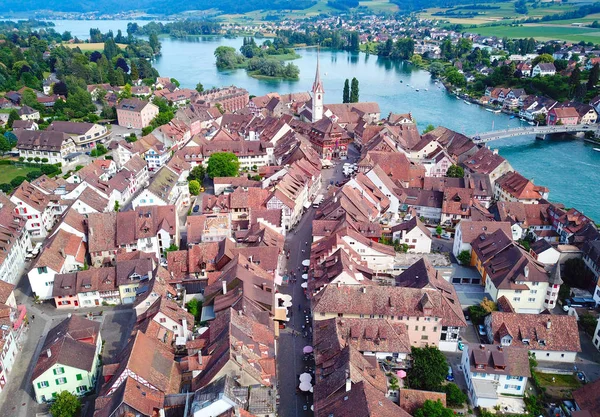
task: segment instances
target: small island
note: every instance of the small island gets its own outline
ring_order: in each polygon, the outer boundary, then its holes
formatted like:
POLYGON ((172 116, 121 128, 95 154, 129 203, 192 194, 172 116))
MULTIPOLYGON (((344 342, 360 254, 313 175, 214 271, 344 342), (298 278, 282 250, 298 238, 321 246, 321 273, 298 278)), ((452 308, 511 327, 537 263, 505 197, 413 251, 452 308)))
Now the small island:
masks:
POLYGON ((217 69, 224 70, 245 68, 250 76, 257 78, 273 78, 291 80, 297 80, 299 77, 299 68, 295 65, 291 63, 284 64, 284 61, 295 59, 301 57, 291 48, 284 48, 277 38, 273 43, 269 40, 265 41, 261 46, 258 46, 253 38, 244 38, 243 44, 238 53, 235 48, 226 46, 220 46, 215 51, 217 69))

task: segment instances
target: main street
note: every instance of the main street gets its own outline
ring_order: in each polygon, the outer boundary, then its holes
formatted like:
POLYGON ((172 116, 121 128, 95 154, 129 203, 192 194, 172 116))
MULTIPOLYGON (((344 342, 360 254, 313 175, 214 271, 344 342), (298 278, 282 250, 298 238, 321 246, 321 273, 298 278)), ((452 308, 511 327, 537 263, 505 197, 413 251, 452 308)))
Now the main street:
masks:
MULTIPOLYGON (((285 250, 290 252, 290 257, 287 261, 286 271, 295 273, 296 283, 290 282, 280 288, 281 293, 292 295, 291 316, 286 329, 282 330, 278 341, 278 393, 280 397, 278 415, 284 417, 311 417, 312 393, 305 393, 298 391, 299 375, 305 372, 307 364, 303 359, 303 347, 312 345, 311 323, 307 324, 305 316, 310 314, 310 302, 306 297, 301 286, 302 280, 302 260, 310 258, 310 246, 312 242, 312 223, 316 210, 311 207, 306 212, 301 220, 286 237, 285 250), (306 331, 307 337, 303 336, 306 331)), ((321 193, 325 193, 331 181, 336 182, 343 182, 342 166, 344 162, 355 162, 358 158, 358 152, 351 148, 349 159, 338 164, 334 168, 322 170, 322 182, 321 193)))

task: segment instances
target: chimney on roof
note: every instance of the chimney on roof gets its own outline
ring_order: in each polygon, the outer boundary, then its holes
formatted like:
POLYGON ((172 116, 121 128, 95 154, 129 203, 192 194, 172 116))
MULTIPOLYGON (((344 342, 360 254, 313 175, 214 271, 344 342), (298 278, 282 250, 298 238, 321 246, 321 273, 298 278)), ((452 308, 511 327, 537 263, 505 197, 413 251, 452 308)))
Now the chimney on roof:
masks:
POLYGON ((199 350, 197 354, 198 356, 198 363, 201 364, 202 364, 202 357, 201 350, 199 350))
POLYGON ((223 280, 222 283, 222 291, 224 295, 227 293, 227 284, 225 280, 223 280))
POLYGON ((551 328, 551 321, 552 320, 548 319, 546 324, 546 328, 549 329, 551 328))
POLYGON ((362 287, 361 291, 363 292, 361 293, 366 293, 367 291, 366 287, 362 287))
POLYGON ((51 349, 48 348, 46 351, 46 354, 49 359, 52 355, 51 350, 51 349))
POLYGON ((149 280, 153 279, 152 278, 153 273, 152 270, 149 270, 147 274, 149 280))
POLYGON ((499 151, 498 149, 494 149, 493 152, 494 155, 497 155, 499 151))
POLYGON ((66 257, 65 254, 64 248, 60 247, 62 248, 59 248, 59 254, 64 258, 66 257))
POLYGON ((484 344, 480 344, 480 348, 481 350, 485 350, 485 345, 484 344))
POLYGON ((348 374, 350 373, 348 372, 346 372, 347 376, 345 384, 345 391, 348 392, 351 390, 352 381, 351 380, 348 374))

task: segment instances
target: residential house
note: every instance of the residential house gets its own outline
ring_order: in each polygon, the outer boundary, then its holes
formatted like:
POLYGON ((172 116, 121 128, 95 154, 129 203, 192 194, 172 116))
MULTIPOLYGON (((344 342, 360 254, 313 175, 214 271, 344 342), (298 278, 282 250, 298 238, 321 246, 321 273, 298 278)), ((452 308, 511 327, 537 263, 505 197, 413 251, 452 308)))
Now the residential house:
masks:
POLYGON ((357 319, 363 318, 382 319, 403 323, 407 326, 409 339, 412 346, 419 347, 429 345, 439 346, 441 350, 450 351, 456 351, 460 327, 466 327, 466 322, 456 295, 451 285, 447 288, 450 292, 443 291, 433 288, 411 288, 403 287, 344 285, 328 285, 313 299, 312 308, 317 327, 319 321, 337 317, 357 319))
POLYGON ((164 250, 179 242, 178 216, 174 206, 155 206, 139 207, 135 210, 115 213, 93 213, 88 215, 88 227, 89 231, 88 238, 91 261, 91 265, 97 267, 103 265, 109 265, 115 262, 117 252, 122 253, 138 251, 154 255, 158 260, 164 250))
POLYGON ((498 201, 519 202, 526 204, 537 204, 541 199, 548 200, 549 191, 546 187, 534 185, 533 181, 527 179, 517 172, 508 172, 497 179, 495 183, 495 196, 498 201))
MULTIPOLYGON (((138 329, 134 333, 124 349, 119 353, 115 362, 104 365, 103 370, 104 384, 95 403, 94 417, 109 417, 130 414, 146 417, 164 415, 165 403, 165 397, 172 395, 179 394, 182 376, 181 371, 174 359, 172 348, 157 337, 153 336, 148 329, 148 335, 138 329)), ((158 331, 160 327, 153 326, 154 331, 158 331)))
POLYGON ((92 148, 110 138, 111 131, 105 126, 97 124, 80 122, 57 121, 53 121, 46 130, 63 133, 70 137, 78 148, 92 148))
POLYGON ((35 364, 31 378, 36 402, 41 403, 52 401, 58 393, 65 391, 80 396, 94 391, 98 376, 98 368, 102 346, 102 341, 99 322, 88 320, 79 316, 72 315, 61 322, 48 332, 40 354, 35 364))
POLYGON ((502 396, 524 396, 527 380, 531 375, 529 364, 528 351, 526 347, 465 344, 461 359, 461 363, 467 386, 469 397, 473 406, 485 409, 492 409, 499 405, 502 396))
POLYGON ((56 275, 53 290, 53 296, 56 308, 59 309, 96 306, 105 305, 116 305, 121 304, 121 300, 116 278, 116 271, 114 267, 105 267, 101 268, 92 268, 76 272, 56 275))
POLYGON ((30 234, 26 227, 26 221, 18 213, 17 205, 10 201, 6 195, 0 193, 0 281, 11 284, 16 283, 24 269, 27 251, 31 248, 30 234))
POLYGON ((138 294, 147 291, 147 287, 153 279, 154 263, 151 257, 119 261, 116 265, 116 284, 118 288, 120 298, 122 304, 130 304, 134 303, 138 294))
POLYGON ((542 238, 551 242, 558 242, 558 235, 554 230, 548 212, 550 205, 545 203, 527 204, 520 202, 499 201, 489 210, 494 214, 494 218, 498 221, 509 222, 511 226, 513 240, 519 240, 528 237, 542 238))
POLYGON ((211 107, 219 104, 224 111, 228 113, 232 113, 245 107, 246 107, 249 101, 249 94, 247 90, 233 86, 228 86, 230 87, 217 88, 206 90, 201 93, 199 93, 196 99, 196 104, 200 104, 211 107))
POLYGON ((153 119, 159 114, 159 108, 155 105, 149 102, 135 98, 121 100, 117 106, 117 117, 119 126, 127 127, 128 128, 141 129, 148 126, 153 119))
POLYGON ((491 184, 493 184, 500 177, 506 173, 513 171, 512 167, 508 162, 508 161, 499 155, 497 150, 493 151, 484 146, 479 149, 475 154, 468 158, 463 163, 466 169, 472 173, 479 174, 483 174, 488 176, 491 184))
POLYGON ((173 205, 178 210, 183 206, 189 204, 189 194, 187 181, 179 181, 179 175, 166 166, 164 166, 155 173, 147 187, 140 192, 132 201, 132 206, 135 210, 140 207, 151 206, 162 206, 173 205))
POLYGON ((394 243, 397 239, 400 244, 408 245, 408 253, 430 253, 432 240, 431 233, 416 216, 407 221, 394 226, 391 228, 392 236, 394 243))
POLYGON ((572 392, 573 398, 578 409, 578 410, 571 413, 575 417, 600 417, 600 397, 599 392, 600 382, 596 381, 590 382, 578 389, 572 392))
POLYGON ((17 111, 22 121, 23 120, 36 120, 36 121, 40 119, 40 115, 39 111, 32 108, 26 105, 24 105, 19 109, 17 111))
POLYGON ((22 350, 25 335, 28 328, 26 318, 27 310, 25 305, 17 305, 14 293, 15 286, 4 281, 0 281, 0 358, 0 392, 5 388, 11 371, 15 363, 18 353, 22 350))
POLYGON ((559 261, 561 253, 545 239, 540 239, 530 244, 530 248, 529 252, 537 261, 550 266, 554 265, 559 261))
POLYGON ((17 137, 17 147, 20 156, 31 162, 34 158, 38 158, 42 161, 47 159, 46 163, 55 164, 59 163, 66 164, 74 158, 73 154, 76 152, 76 147, 72 138, 65 133, 53 131, 26 130, 22 130, 16 133, 17 137))
POLYGON ((547 114, 546 121, 547 125, 577 125, 580 117, 576 109, 572 107, 554 107, 553 109, 549 110, 547 114))
POLYGON ((84 238, 76 234, 68 232, 62 229, 58 229, 47 241, 39 256, 28 273, 28 278, 32 291, 39 299, 44 300, 52 298, 55 277, 56 275, 76 271, 83 268, 86 261, 87 246, 84 241, 84 238))
POLYGON ((593 273, 594 279, 596 283, 594 290, 593 296, 596 302, 600 304, 600 282, 599 278, 600 274, 600 240, 595 240, 593 241, 588 241, 584 244, 583 249, 583 259, 588 269, 593 273))
POLYGON ((210 242, 215 242, 231 238, 232 236, 230 216, 227 214, 218 213, 214 214, 211 214, 195 216, 188 216, 187 221, 187 239, 188 247, 196 244, 210 242))
MULTIPOLYGON (((211 330, 204 350, 201 355, 202 371, 192 382, 192 389, 198 389, 204 387, 226 375, 231 375, 242 387, 255 386, 273 387, 276 383, 275 340, 272 321, 269 325, 264 320, 260 320, 253 314, 257 312, 257 308, 251 301, 246 301, 247 308, 245 312, 240 305, 237 310, 231 307, 227 307, 217 312, 214 320, 211 324, 211 330), (238 353, 244 351, 244 356, 238 353), (219 352, 217 355, 210 352, 219 352)), ((222 302, 227 298, 224 293, 222 302)), ((231 305, 231 301, 224 304, 231 305)), ((216 283, 221 286, 220 282, 216 283)))
POLYGON ((530 254, 512 240, 501 228, 496 231, 490 234, 482 234, 472 243, 471 264, 475 266, 482 278, 482 283, 494 301, 503 296, 509 300, 517 312, 538 314, 545 309, 551 309, 555 307, 556 297, 562 281, 556 271, 552 274, 544 269, 544 265, 535 260, 530 254))
POLYGON ((526 349, 539 361, 561 362, 573 364, 576 360, 577 353, 581 351, 579 332, 576 317, 567 315, 530 314, 503 312, 493 312, 485 318, 485 330, 490 341, 501 346, 512 346, 526 349))
POLYGON ((309 139, 312 146, 322 159, 346 159, 348 150, 348 146, 350 142, 350 137, 345 129, 327 116, 313 123, 309 135, 309 139))
POLYGON ((531 74, 532 77, 541 76, 541 77, 546 76, 552 76, 556 74, 556 69, 553 63, 539 63, 533 67, 531 74))

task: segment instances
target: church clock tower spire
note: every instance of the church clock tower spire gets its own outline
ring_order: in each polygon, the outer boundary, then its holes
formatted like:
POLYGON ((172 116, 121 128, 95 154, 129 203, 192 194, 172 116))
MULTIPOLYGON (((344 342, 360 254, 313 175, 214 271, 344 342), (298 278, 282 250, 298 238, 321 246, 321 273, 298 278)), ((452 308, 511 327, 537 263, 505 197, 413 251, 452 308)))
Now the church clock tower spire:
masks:
POLYGON ((322 119, 323 115, 323 102, 324 90, 322 82, 320 78, 319 53, 319 49, 317 52, 317 64, 315 78, 312 89, 312 123, 322 119))

